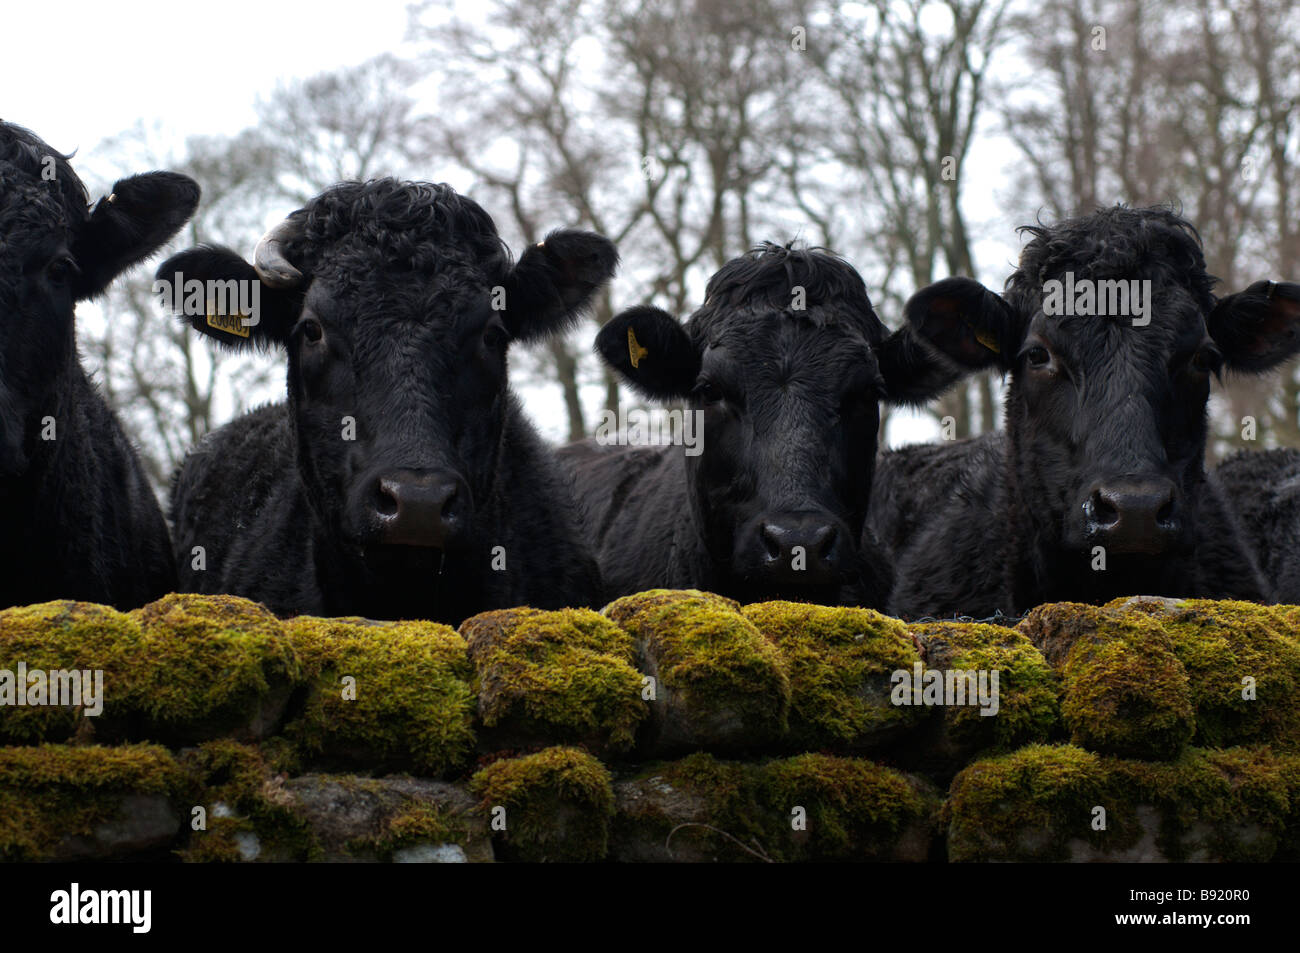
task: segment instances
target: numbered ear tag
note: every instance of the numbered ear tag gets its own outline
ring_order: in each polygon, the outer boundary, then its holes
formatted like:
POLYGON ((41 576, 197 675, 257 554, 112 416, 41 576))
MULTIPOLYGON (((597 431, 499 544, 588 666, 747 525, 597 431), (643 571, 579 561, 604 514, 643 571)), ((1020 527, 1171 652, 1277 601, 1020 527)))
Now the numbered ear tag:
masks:
POLYGON ((640 360, 649 355, 648 350, 640 345, 635 335, 633 327, 629 325, 627 333, 629 355, 632 368, 638 368, 640 360))
POLYGON ((239 313, 229 315, 216 313, 213 304, 209 303, 207 311, 207 322, 209 326, 227 333, 246 338, 250 337, 251 329, 243 323, 243 318, 247 316, 239 313))

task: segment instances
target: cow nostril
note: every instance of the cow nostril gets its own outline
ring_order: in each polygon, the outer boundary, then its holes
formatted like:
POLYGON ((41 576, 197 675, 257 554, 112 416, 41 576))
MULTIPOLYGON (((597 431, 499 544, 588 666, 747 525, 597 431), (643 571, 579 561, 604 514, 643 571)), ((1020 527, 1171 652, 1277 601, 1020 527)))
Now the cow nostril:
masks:
POLYGON ((380 481, 376 489, 374 504, 376 512, 384 517, 390 517, 396 515, 399 509, 399 503, 397 497, 384 482, 380 481))
POLYGON ((825 526, 816 531, 813 540, 813 550, 820 559, 828 559, 837 541, 837 533, 835 527, 825 526))
POLYGON ((458 488, 453 486, 443 503, 441 507, 440 514, 441 518, 448 521, 454 519, 456 515, 455 511, 458 500, 458 488))
POLYGON ((1107 497, 1100 491, 1095 491, 1091 500, 1091 509, 1090 514, 1094 522, 1101 526, 1111 526, 1119 521, 1119 511, 1107 497))
POLYGON ((1158 524, 1164 526, 1172 525, 1175 521, 1175 506, 1172 498, 1161 507, 1157 513, 1156 519, 1158 524))
POLYGON ((761 528, 759 534, 768 558, 772 560, 780 559, 782 555, 782 548, 778 537, 779 529, 771 524, 764 524, 761 528))

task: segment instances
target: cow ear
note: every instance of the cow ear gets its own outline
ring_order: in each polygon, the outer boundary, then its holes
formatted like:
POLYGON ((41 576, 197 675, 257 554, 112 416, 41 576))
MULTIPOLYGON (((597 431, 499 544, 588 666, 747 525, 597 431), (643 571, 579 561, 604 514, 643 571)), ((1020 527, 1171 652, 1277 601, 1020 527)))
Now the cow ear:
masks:
POLYGON ((1010 371, 1025 330, 1014 311, 1001 297, 971 278, 953 277, 937 282, 914 294, 905 307, 905 316, 916 337, 962 368, 972 371, 994 366, 1010 371))
POLYGON ((505 285, 505 323, 513 338, 522 341, 534 340, 566 329, 590 306, 595 293, 611 278, 618 263, 618 255, 614 244, 599 234, 578 230, 561 230, 550 233, 544 241, 527 249, 511 272, 505 285))
POLYGON ((920 337, 913 325, 906 325, 888 336, 876 349, 876 357, 885 385, 884 399, 893 404, 922 404, 938 396, 960 380, 972 373, 973 368, 957 364, 920 337))
POLYGON ((701 364, 699 351, 680 322, 663 310, 648 306, 638 306, 622 312, 602 327, 596 338, 596 348, 602 359, 637 391, 652 399, 673 399, 687 397, 695 387, 701 364))
POLYGON ((80 272, 74 290, 77 301, 99 295, 123 271, 151 255, 177 232, 196 210, 200 196, 199 186, 187 176, 169 172, 155 172, 118 180, 111 194, 97 203, 89 218, 77 232, 71 251, 80 272))
POLYGON ((175 255, 163 262, 157 270, 154 290, 161 298, 165 307, 197 331, 215 340, 221 345, 235 350, 285 344, 301 310, 302 296, 300 291, 272 288, 261 282, 254 267, 231 249, 212 246, 198 246, 175 255))
POLYGON ((1260 280, 1242 291, 1225 297, 1218 301, 1207 322, 1209 333, 1223 353, 1227 366, 1234 370, 1248 372, 1266 371, 1300 352, 1300 284, 1260 280))

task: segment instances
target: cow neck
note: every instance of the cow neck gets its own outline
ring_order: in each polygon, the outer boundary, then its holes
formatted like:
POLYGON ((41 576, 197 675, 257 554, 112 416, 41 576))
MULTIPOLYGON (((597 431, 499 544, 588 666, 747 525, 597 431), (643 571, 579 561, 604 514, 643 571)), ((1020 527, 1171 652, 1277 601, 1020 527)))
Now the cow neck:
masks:
POLYGON ((97 397, 87 375, 77 359, 74 348, 65 358, 61 369, 50 378, 44 393, 35 399, 24 425, 23 449, 27 457, 26 469, 11 479, 26 492, 16 500, 34 519, 36 511, 32 501, 53 494, 62 498, 68 485, 80 485, 81 481, 72 484, 59 475, 68 468, 87 465, 89 461, 78 459, 78 451, 85 443, 85 411, 97 397), (46 418, 52 418, 53 439, 45 439, 46 418))
POLYGON ((1056 557, 1048 546, 1044 546, 1025 505, 1016 463, 1018 455, 1018 440, 1015 430, 1009 430, 1004 445, 1004 480, 999 482, 1005 487, 1004 509, 1006 532, 997 536, 1001 544, 990 557, 1000 560, 1005 569, 1003 589, 998 598, 999 608, 1010 613, 1025 611, 1043 601, 1056 557))

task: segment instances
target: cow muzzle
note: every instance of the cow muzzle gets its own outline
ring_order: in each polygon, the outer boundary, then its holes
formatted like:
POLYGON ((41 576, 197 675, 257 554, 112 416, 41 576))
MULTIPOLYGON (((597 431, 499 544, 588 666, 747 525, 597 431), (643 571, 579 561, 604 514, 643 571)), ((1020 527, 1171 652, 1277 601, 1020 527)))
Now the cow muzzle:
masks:
POLYGON ((420 547, 443 550, 453 547, 463 537, 472 509, 468 486, 457 475, 444 471, 397 469, 382 472, 375 478, 370 504, 373 510, 371 522, 379 527, 375 539, 379 544, 420 547))
POLYGON ((761 516, 746 526, 737 539, 734 563, 737 567, 764 581, 782 585, 824 585, 836 582, 842 578, 849 549, 844 528, 824 513, 769 513, 761 516))
POLYGON ((1085 531, 1089 544, 1104 546, 1108 552, 1153 555, 1163 555, 1175 548, 1181 539, 1183 527, 1182 507, 1177 488, 1172 479, 1158 478, 1124 478, 1104 481, 1094 486, 1083 503, 1085 531))

